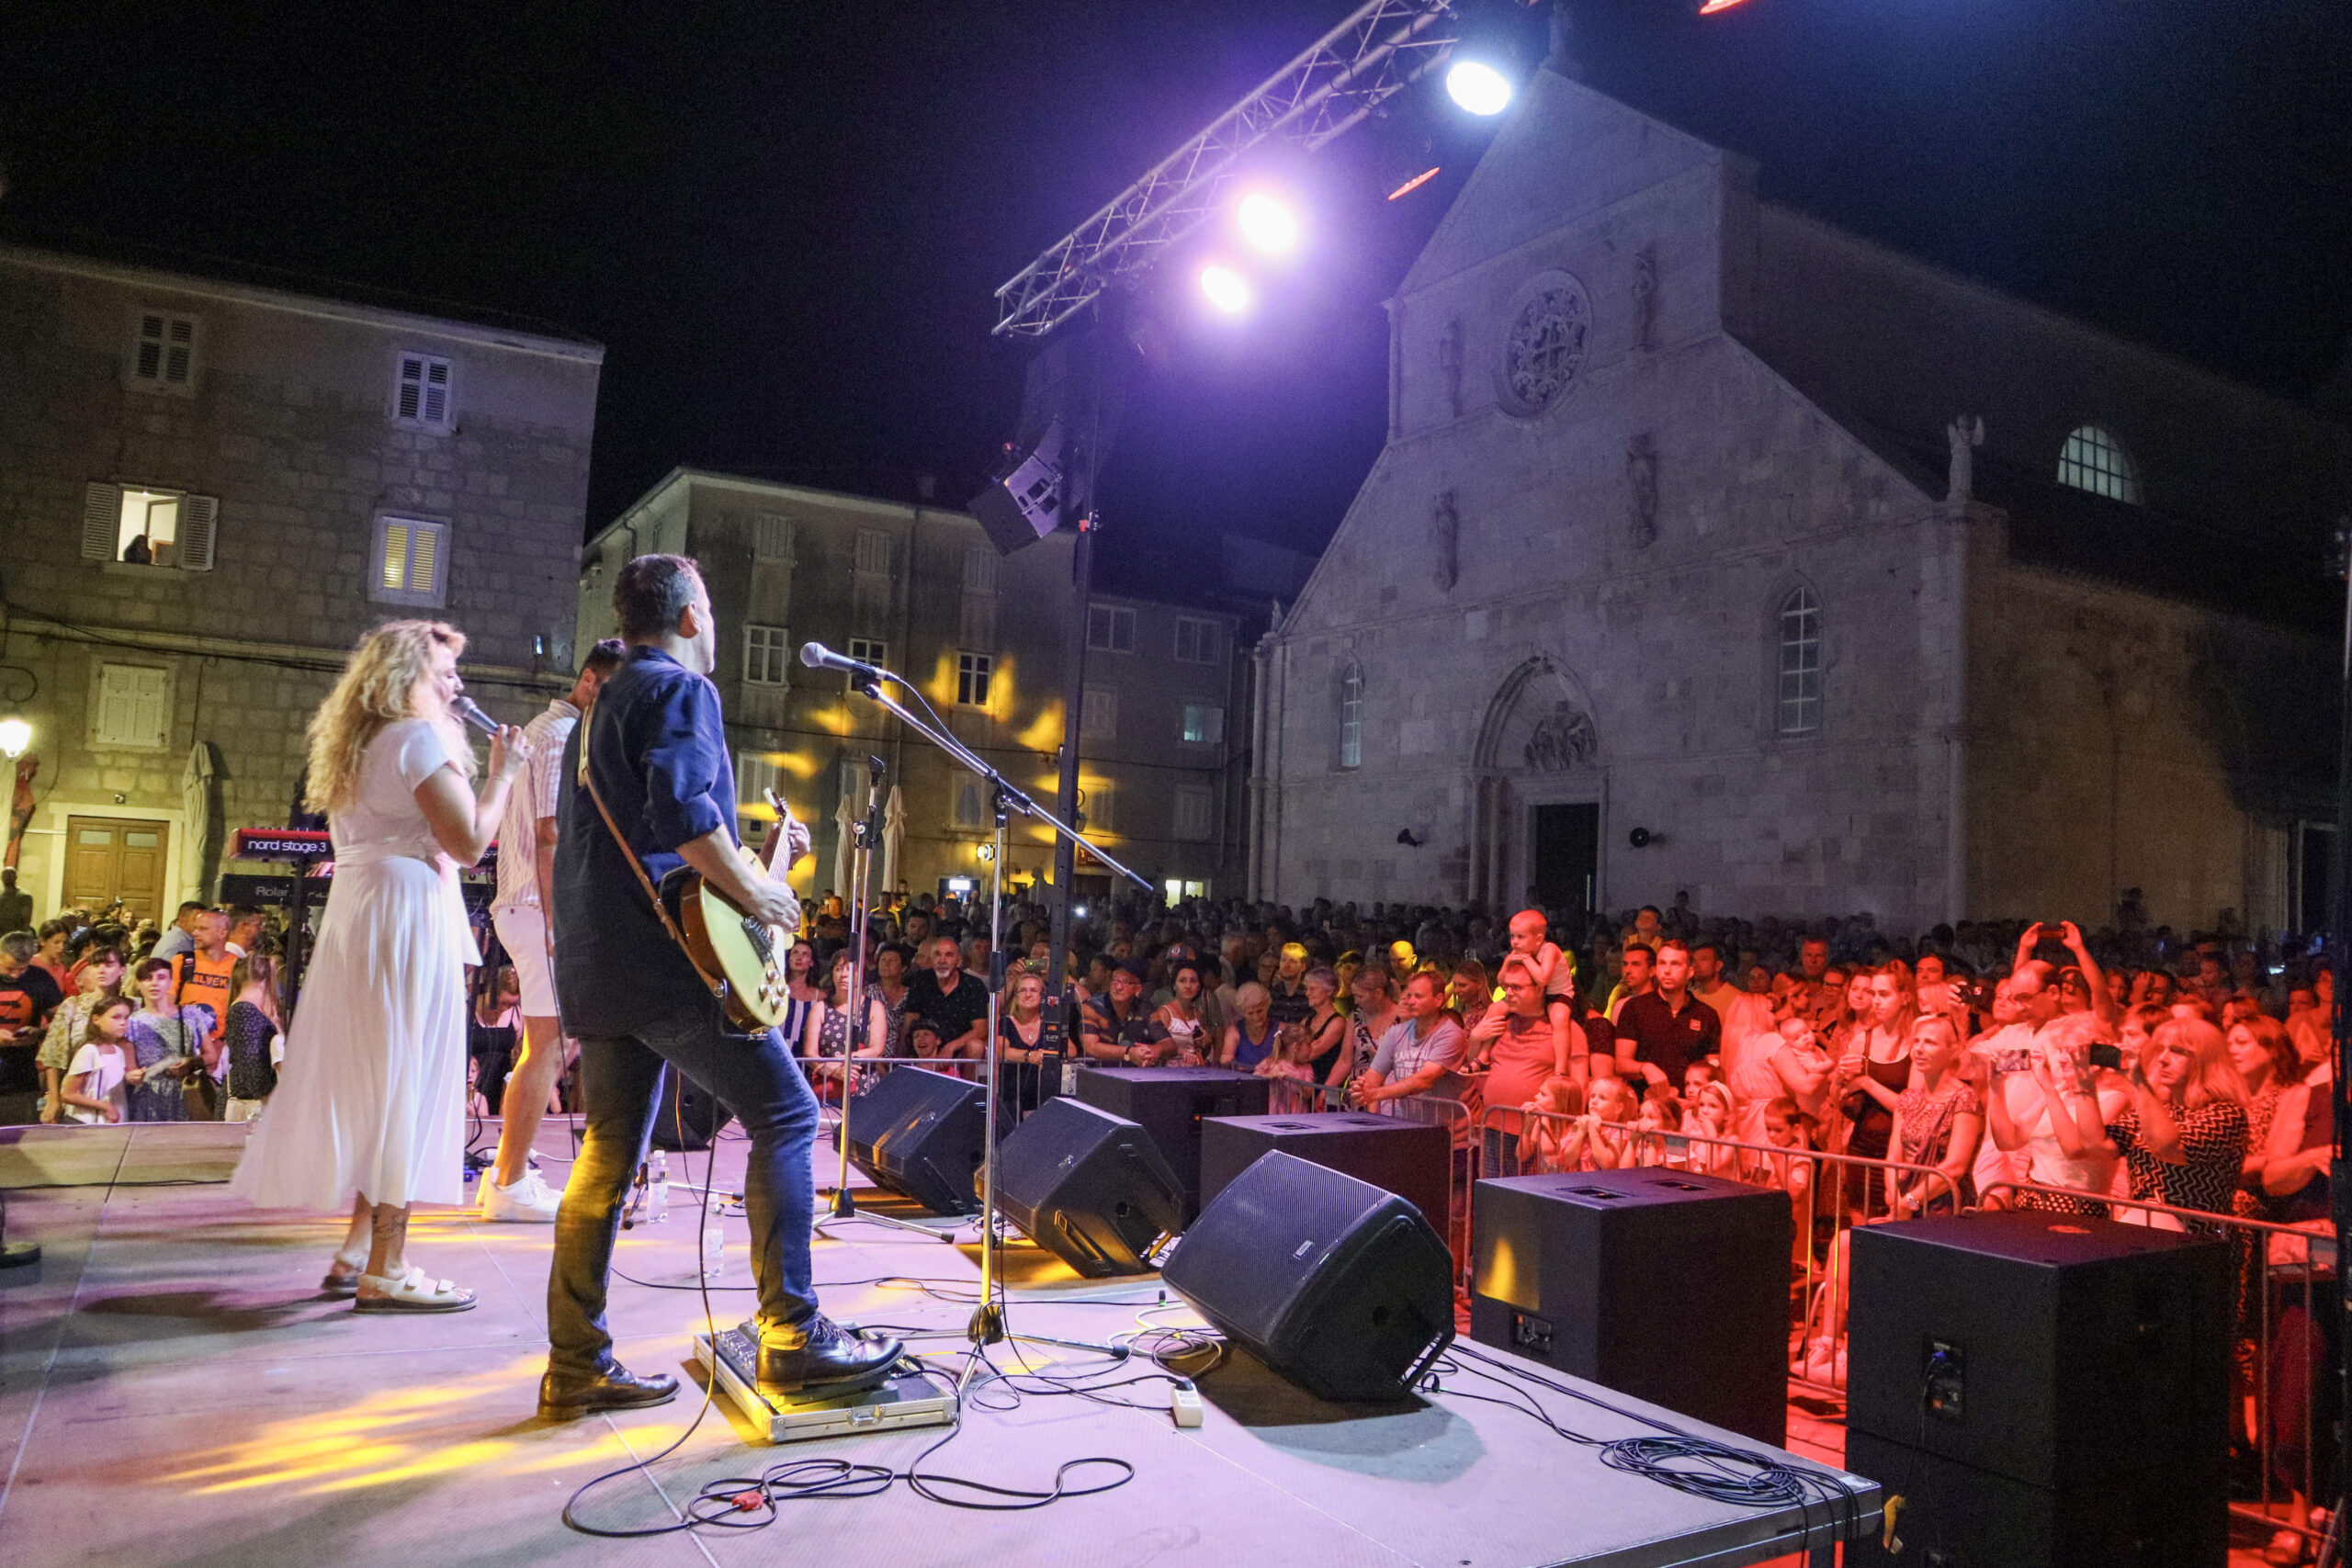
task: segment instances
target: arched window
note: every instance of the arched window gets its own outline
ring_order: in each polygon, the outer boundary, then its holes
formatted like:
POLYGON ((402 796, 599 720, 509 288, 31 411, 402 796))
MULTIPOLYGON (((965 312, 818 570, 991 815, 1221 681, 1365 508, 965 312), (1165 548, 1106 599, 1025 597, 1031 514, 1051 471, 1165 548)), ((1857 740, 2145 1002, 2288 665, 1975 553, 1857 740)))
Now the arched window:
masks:
POLYGON ((1362 762, 1364 696, 1364 678, 1360 665, 1351 664, 1343 673, 1340 686, 1339 709, 1339 765, 1345 770, 1358 768, 1362 762))
POLYGON ((2137 467, 2114 434, 2098 426, 2085 425, 2071 432, 2061 453, 2057 475, 2060 483, 2123 502, 2139 505, 2143 500, 2137 467))
POLYGON ((1819 603, 1810 588, 1799 587, 1784 597, 1779 613, 1778 729, 1781 735, 1805 735, 1818 729, 1821 712, 1821 619, 1819 603))

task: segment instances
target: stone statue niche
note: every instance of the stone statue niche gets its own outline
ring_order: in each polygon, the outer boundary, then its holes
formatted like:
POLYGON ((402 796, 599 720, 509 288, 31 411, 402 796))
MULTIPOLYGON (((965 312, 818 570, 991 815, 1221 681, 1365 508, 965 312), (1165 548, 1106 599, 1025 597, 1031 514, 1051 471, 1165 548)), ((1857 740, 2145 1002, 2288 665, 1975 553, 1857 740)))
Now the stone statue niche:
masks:
POLYGON ((1476 764, 1479 769, 1510 772, 1522 769, 1540 774, 1563 774, 1599 767, 1600 759, 1598 732, 1591 716, 1563 672, 1548 657, 1539 655, 1520 665, 1501 684, 1490 703, 1476 750, 1476 764))
POLYGON ((1430 526, 1430 537, 1433 552, 1433 581, 1441 592, 1449 592, 1457 581, 1459 520, 1454 491, 1449 491, 1440 494, 1434 505, 1430 526))
POLYGON ((1449 416, 1459 419, 1464 412, 1463 383, 1464 354, 1464 326, 1459 318, 1451 321, 1439 346, 1439 355, 1449 416))
POLYGON ((1984 441, 1984 427, 1981 417, 1957 415, 1948 422, 1947 434, 1950 451, 1947 502, 1952 504, 1973 500, 1973 451, 1984 441))
POLYGON ((1544 773, 1562 773, 1594 765, 1598 755, 1598 743, 1590 717, 1564 700, 1537 720, 1523 749, 1523 761, 1531 770, 1544 773))
POLYGON ((1657 457, 1651 436, 1645 432, 1634 435, 1627 443, 1625 467, 1630 505, 1629 534, 1635 547, 1645 547, 1657 539, 1657 457))
POLYGON ((1645 245, 1636 256, 1632 287, 1634 311, 1633 346, 1639 352, 1654 348, 1657 288, 1656 244, 1645 245))

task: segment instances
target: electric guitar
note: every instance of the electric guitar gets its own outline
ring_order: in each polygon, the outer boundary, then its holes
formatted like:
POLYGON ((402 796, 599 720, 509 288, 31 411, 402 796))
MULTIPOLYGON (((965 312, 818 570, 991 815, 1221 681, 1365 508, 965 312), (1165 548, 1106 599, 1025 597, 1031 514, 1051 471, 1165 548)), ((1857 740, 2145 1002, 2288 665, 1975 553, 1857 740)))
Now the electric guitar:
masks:
MULTIPOLYGON (((788 1004, 786 957, 795 935, 788 928, 764 923, 747 913, 690 867, 681 867, 663 879, 660 898, 685 951, 730 1020, 746 1030, 763 1031, 780 1023, 788 1004)), ((763 856, 743 846, 740 851, 752 869, 768 875, 775 854, 786 851, 797 822, 783 801, 770 790, 768 799, 778 814, 763 856)))

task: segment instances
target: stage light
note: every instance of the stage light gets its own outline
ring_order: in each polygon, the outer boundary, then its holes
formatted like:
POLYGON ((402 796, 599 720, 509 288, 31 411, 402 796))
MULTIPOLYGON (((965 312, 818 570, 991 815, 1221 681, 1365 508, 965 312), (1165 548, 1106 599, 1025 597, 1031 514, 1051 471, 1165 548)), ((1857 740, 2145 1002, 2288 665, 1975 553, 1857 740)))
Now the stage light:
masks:
POLYGON ((1300 235, 1300 226, 1295 214, 1278 199, 1264 192, 1252 192, 1242 198, 1236 210, 1237 223, 1245 240, 1257 250, 1276 254, 1293 249, 1300 235))
POLYGON ((1247 279, 1232 268, 1213 264, 1203 268, 1200 276, 1201 286, 1210 303, 1219 310, 1228 313, 1239 313, 1249 309, 1252 299, 1252 292, 1247 279))
POLYGON ((1484 117, 1498 114, 1510 105, 1515 89, 1509 78, 1492 66, 1472 59, 1453 63, 1445 78, 1446 90, 1454 102, 1465 111, 1484 117))
POLYGON ((1710 16, 1726 11, 1745 3, 1745 0, 1704 0, 1698 12, 1702 16, 1710 16))

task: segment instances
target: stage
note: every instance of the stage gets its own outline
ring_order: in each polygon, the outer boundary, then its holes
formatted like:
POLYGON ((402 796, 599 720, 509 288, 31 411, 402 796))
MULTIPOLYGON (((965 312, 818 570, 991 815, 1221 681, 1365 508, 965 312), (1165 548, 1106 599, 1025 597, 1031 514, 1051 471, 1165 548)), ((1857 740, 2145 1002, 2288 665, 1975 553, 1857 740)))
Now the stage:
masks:
MULTIPOLYGON (((77 1184, 9 1193, 8 1237, 43 1245, 38 1267, 0 1273, 0 1434, 9 1459, 0 1502, 0 1568, 277 1568, 791 1562, 850 1568, 1025 1562, 1157 1568, 1283 1562, 1302 1568, 1527 1568, 1573 1562, 1632 1568, 1761 1562, 1799 1551, 1800 1513, 1715 1504, 1607 1467, 1521 1412, 1451 1392, 1499 1392, 1465 1376, 1399 1409, 1328 1406, 1238 1355, 1204 1378, 1204 1424, 1179 1431, 1158 1382, 1109 1392, 1145 1409, 1035 1393, 1011 1404, 1001 1382, 966 1402, 961 1431, 922 1470, 1040 1490, 1065 1461, 1109 1455, 1135 1467, 1127 1486, 1026 1512, 982 1514, 938 1506, 899 1484, 875 1497, 787 1503, 768 1529, 599 1540, 566 1529, 558 1514, 581 1482, 671 1443, 703 1404, 695 1381, 667 1407, 561 1425, 535 1419, 551 1226, 488 1225, 452 1211, 421 1211, 411 1235, 413 1260, 481 1293, 477 1310, 454 1315, 364 1316, 314 1293, 342 1223, 257 1214, 225 1193, 243 1127, 189 1123, 96 1129, 0 1128, 0 1188, 77 1184)), ((842 1320, 960 1331, 978 1277, 977 1251, 860 1222, 816 1244, 816 1271, 829 1313, 842 1320), (937 1298, 889 1277, 936 1281, 937 1298)), ((591 1493, 582 1515, 605 1529, 660 1524, 707 1481, 819 1456, 903 1469, 946 1427, 767 1448, 723 1401, 676 1456, 591 1493)), ((695 1284, 695 1200, 680 1191, 668 1224, 623 1233, 611 1303, 620 1357, 635 1371, 687 1373, 691 1335, 703 1327, 703 1303, 695 1284)), ((1094 1342, 1132 1330, 1160 1293, 1157 1281, 1082 1281, 1024 1243, 1006 1251, 1015 1329, 1094 1342)), ((722 1328, 751 1310, 742 1219, 732 1216, 716 1305, 722 1328)), ((1647 1429, 1582 1402, 1543 1394, 1554 1419, 1602 1440, 1647 1429)), ((1080 1352, 1023 1350, 1030 1365, 1057 1376, 1113 1381, 1124 1371, 1080 1352)), ((539 1141, 551 1178, 564 1172, 571 1130, 558 1121, 539 1141)), ((717 1186, 737 1190, 744 1144, 721 1141, 717 1186)), ((938 1367, 962 1365, 958 1337, 914 1342, 938 1367)), ((705 1156, 672 1156, 673 1179, 701 1176, 705 1156)), ((1166 1327, 1199 1322, 1176 1302, 1148 1320, 1166 1327)), ((1876 1488, 1849 1477, 1872 1524, 1876 1488)), ((1815 1541, 1829 1536, 1828 1510, 1814 1507, 1815 1541)))

